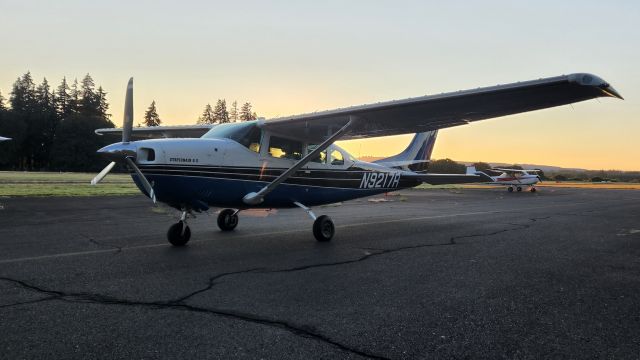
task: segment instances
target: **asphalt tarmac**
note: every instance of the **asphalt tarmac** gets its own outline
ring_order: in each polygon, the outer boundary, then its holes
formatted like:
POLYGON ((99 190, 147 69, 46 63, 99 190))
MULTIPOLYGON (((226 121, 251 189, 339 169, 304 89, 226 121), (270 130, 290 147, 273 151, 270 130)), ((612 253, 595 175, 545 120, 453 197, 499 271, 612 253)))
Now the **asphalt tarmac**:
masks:
POLYGON ((172 248, 164 235, 178 214, 155 206, 146 197, 29 198, 0 198, 0 359, 87 358, 246 358, 250 359, 433 358, 639 358, 640 350, 640 191, 544 188, 536 193, 512 193, 488 189, 403 191, 400 195, 367 199, 314 209, 317 215, 328 214, 335 220, 337 233, 331 243, 316 243, 311 232, 312 222, 301 209, 241 213, 238 229, 231 234, 218 231, 215 214, 191 220, 192 240, 185 248, 172 248))

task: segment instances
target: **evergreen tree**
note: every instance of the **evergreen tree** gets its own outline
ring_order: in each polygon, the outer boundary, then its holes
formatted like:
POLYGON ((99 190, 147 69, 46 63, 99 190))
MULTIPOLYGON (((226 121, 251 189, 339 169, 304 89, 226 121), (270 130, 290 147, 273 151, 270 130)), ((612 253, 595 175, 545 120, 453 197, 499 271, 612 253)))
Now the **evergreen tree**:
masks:
POLYGON ((107 93, 105 92, 101 86, 99 86, 97 92, 98 104, 97 108, 98 112, 98 116, 104 119, 109 119, 112 115, 107 113, 109 106, 107 102, 106 97, 107 93))
POLYGON ((0 91, 0 113, 5 112, 7 109, 5 103, 5 99, 0 91))
POLYGON ((42 84, 38 85, 35 92, 36 100, 37 103, 40 108, 51 108, 55 107, 54 101, 54 97, 53 92, 52 94, 50 90, 50 86, 45 76, 43 80, 42 84))
POLYGON ((229 114, 226 108, 226 100, 222 99, 218 99, 216 105, 214 109, 214 116, 215 122, 220 123, 228 123, 229 121, 229 114))
POLYGON ((242 105, 240 112, 240 120, 243 121, 255 120, 257 117, 255 113, 251 111, 252 107, 250 103, 248 102, 247 102, 242 105))
POLYGON ((35 85, 29 71, 27 73, 17 79, 13 86, 10 98, 11 109, 19 113, 27 113, 34 110, 35 102, 35 85))
POLYGON ((197 123, 200 124, 213 124, 215 123, 215 119, 213 110, 210 104, 207 104, 202 114, 199 118, 197 123))
POLYGON ((237 101, 234 100, 231 106, 229 113, 230 122, 237 122, 238 120, 238 114, 237 101))
MULTIPOLYGON (((16 156, 14 160, 17 168, 21 170, 29 170, 33 168, 34 164, 34 150, 37 140, 30 137, 33 132, 33 128, 32 123, 35 116, 36 106, 37 107, 35 85, 29 71, 27 73, 17 79, 13 86, 10 98, 11 111, 12 115, 10 121, 15 122, 15 131, 20 131, 22 137, 12 140, 18 143, 16 156)), ((12 135, 4 135, 6 136, 13 137, 12 135)))
POLYGON ((159 126, 162 122, 157 112, 155 100, 154 100, 146 111, 144 117, 144 122, 145 126, 159 126))
POLYGON ((95 84, 91 76, 87 73, 81 82, 79 110, 82 115, 87 116, 99 116, 99 112, 100 100, 95 90, 95 84))
POLYGON ((69 107, 70 95, 69 93, 70 89, 68 85, 65 76, 61 83, 58 87, 56 91, 56 105, 58 112, 63 119, 69 115, 69 107))
POLYGON ((98 170, 104 165, 102 160, 95 151, 113 141, 112 139, 96 136, 94 130, 98 128, 114 127, 113 123, 109 120, 108 105, 105 91, 100 87, 96 90, 95 82, 90 75, 86 74, 79 87, 77 80, 75 80, 69 91, 67 104, 69 116, 57 126, 55 139, 51 152, 52 165, 57 170, 80 171, 93 171, 98 170))
POLYGON ((76 78, 70 88, 68 106, 68 110, 70 115, 76 115, 79 113, 80 103, 80 92, 79 90, 77 78, 76 78))
POLYGON ((37 110, 31 120, 30 126, 28 129, 29 142, 33 156, 33 167, 36 169, 48 169, 50 166, 50 153, 59 119, 59 114, 56 108, 55 94, 51 91, 48 81, 45 77, 42 83, 36 89, 36 94, 37 110))

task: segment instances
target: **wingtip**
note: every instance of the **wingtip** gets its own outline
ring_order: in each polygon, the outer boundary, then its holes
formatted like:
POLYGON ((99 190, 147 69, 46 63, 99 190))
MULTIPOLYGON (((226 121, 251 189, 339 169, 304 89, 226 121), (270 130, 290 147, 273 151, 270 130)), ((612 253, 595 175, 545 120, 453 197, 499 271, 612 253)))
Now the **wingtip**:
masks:
POLYGON ((602 89, 604 93, 611 97, 614 97, 623 100, 625 100, 613 87, 609 86, 603 89, 602 89))

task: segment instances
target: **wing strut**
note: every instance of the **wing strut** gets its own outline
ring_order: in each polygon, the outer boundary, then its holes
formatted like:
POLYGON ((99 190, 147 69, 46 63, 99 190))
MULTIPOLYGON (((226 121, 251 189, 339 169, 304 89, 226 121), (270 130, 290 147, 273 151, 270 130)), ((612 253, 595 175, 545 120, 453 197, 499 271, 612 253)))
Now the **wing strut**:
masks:
POLYGON ((249 193, 243 197, 243 203, 250 205, 257 205, 261 203, 266 195, 272 191, 281 183, 287 179, 321 152, 327 148, 351 126, 355 121, 355 117, 350 116, 348 122, 341 128, 329 137, 312 151, 305 156, 266 186, 257 192, 253 192, 249 193))

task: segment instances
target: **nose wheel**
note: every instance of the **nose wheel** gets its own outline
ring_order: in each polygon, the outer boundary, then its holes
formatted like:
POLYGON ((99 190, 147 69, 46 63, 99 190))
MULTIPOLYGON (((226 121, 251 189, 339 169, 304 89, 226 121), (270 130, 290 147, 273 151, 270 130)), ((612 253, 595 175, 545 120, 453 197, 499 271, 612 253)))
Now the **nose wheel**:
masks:
POLYGON ((167 236, 168 240, 172 245, 177 247, 186 245, 190 239, 191 234, 189 226, 182 220, 177 223, 171 226, 167 232, 167 236))
POLYGON ((231 231, 235 229, 238 224, 238 215, 237 217, 238 210, 230 209, 224 209, 219 213, 217 221, 218 227, 223 231, 231 231))
POLYGON ((190 229, 186 221, 187 215, 187 211, 183 211, 180 220, 175 224, 170 227, 167 233, 168 242, 177 247, 186 245, 190 239, 191 235, 190 229))

